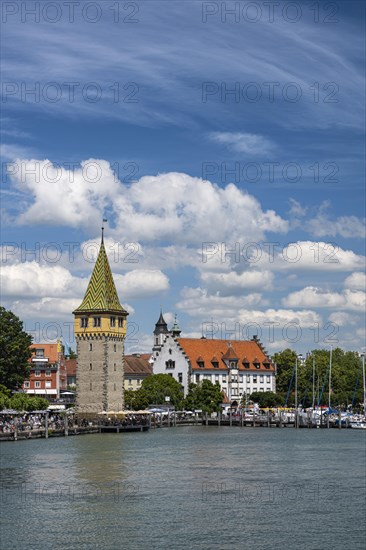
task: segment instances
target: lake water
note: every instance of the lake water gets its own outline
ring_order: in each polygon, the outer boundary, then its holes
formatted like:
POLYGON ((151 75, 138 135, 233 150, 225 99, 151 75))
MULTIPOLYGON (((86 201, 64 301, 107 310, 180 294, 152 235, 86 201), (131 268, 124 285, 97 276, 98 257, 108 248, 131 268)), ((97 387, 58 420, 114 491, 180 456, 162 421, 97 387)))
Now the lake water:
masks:
POLYGON ((102 434, 2 443, 0 448, 2 476, 2 509, 1 550, 35 549, 40 550, 70 549, 137 550, 237 549, 266 550, 337 550, 365 548, 365 433, 355 430, 309 430, 194 426, 151 430, 146 433, 102 434))

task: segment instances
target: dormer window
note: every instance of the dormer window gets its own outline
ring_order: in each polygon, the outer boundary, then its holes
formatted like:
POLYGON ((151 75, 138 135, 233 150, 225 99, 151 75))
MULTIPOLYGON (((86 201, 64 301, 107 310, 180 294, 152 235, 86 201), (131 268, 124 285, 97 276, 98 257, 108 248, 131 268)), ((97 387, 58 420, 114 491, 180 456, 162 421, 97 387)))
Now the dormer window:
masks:
POLYGON ((237 366, 237 365, 236 361, 230 361, 230 367, 231 369, 235 369, 237 366))
POLYGON ((200 368, 204 368, 204 361, 197 361, 198 367, 200 368))
POLYGON ((218 361, 212 361, 212 364, 214 368, 219 368, 219 364, 218 361))
POLYGON ((260 363, 254 363, 254 367, 257 369, 261 368, 260 367, 260 363))
POLYGON ((267 369, 271 368, 270 367, 270 363, 268 362, 263 362, 264 367, 267 369))
POLYGON ((100 327, 101 325, 101 317, 97 316, 99 317, 94 317, 93 320, 94 327, 100 327))
POLYGON ((115 327, 115 320, 116 320, 114 316, 111 316, 110 319, 110 325, 111 327, 115 327))
POLYGON ((123 328, 123 319, 122 317, 118 317, 118 326, 119 328, 123 328))
POLYGON ((83 328, 87 328, 88 326, 88 318, 86 317, 82 317, 80 323, 81 321, 81 327, 83 328))

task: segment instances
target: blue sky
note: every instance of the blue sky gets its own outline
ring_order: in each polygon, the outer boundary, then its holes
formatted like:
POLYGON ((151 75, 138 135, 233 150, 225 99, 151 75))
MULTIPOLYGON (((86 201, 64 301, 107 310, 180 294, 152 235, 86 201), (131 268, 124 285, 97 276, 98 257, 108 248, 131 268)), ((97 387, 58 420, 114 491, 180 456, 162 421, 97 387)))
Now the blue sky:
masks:
POLYGON ((71 312, 81 302, 97 251, 102 217, 106 217, 106 244, 121 301, 131 311, 127 350, 147 352, 161 303, 170 324, 176 312, 184 335, 244 338, 258 333, 270 353, 290 346, 301 352, 332 345, 359 350, 364 346, 365 277, 364 140, 364 3, 260 2, 114 2, 104 1, 87 3, 63 3, 7 2, 2 5, 3 65, 2 106, 2 303, 20 316, 38 341, 59 336, 72 343, 71 312))

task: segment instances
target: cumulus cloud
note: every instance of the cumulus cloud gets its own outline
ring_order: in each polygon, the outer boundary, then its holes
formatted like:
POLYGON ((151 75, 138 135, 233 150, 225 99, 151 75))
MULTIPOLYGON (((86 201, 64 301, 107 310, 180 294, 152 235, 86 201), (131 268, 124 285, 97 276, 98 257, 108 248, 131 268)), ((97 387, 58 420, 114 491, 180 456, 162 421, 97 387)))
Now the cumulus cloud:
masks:
POLYGON ((309 286, 298 291, 290 293, 287 297, 283 298, 282 303, 287 307, 304 307, 327 308, 340 308, 360 311, 364 311, 366 306, 365 293, 361 291, 354 291, 347 289, 342 293, 332 292, 313 286, 309 286))
POLYGON ((330 201, 324 201, 320 206, 318 213, 315 217, 307 221, 307 230, 313 235, 319 238, 326 237, 335 237, 339 235, 344 238, 360 238, 364 239, 366 234, 366 218, 359 218, 355 216, 342 216, 332 219, 327 212, 327 211, 330 206, 330 201))
POLYGON ((255 289, 260 290, 269 290, 272 288, 273 274, 269 271, 247 271, 240 273, 234 271, 230 271, 225 273, 217 273, 213 272, 201 273, 201 279, 206 285, 209 290, 214 290, 221 291, 221 293, 230 293, 246 289, 251 290, 255 289))
POLYGON ((365 257, 357 254, 350 250, 345 250, 334 243, 319 242, 313 241, 298 241, 288 244, 282 247, 279 242, 257 243, 256 246, 248 247, 245 251, 246 257, 252 266, 260 267, 264 269, 269 268, 275 271, 320 271, 351 271, 357 269, 363 269, 365 262, 365 257))
POLYGON ((270 140, 261 135, 248 133, 244 133, 236 132, 238 133, 226 132, 214 132, 209 135, 211 140, 219 144, 225 145, 231 150, 253 156, 261 154, 265 155, 271 153, 275 148, 275 144, 270 140))
POLYGON ((344 280, 344 287, 347 288, 358 290, 365 290, 366 286, 366 274, 362 272, 354 272, 344 280))
POLYGON ((16 162, 18 168, 13 177, 18 188, 30 195, 30 203, 17 220, 21 224, 39 224, 64 225, 72 227, 97 228, 106 208, 112 211, 116 222, 115 236, 127 235, 134 240, 142 239, 150 243, 163 240, 171 244, 199 244, 205 236, 207 240, 218 241, 231 237, 237 240, 262 238, 266 232, 286 232, 289 224, 272 210, 263 211, 258 201, 231 183, 223 189, 208 181, 175 172, 153 176, 146 176, 126 187, 116 178, 109 163, 102 160, 90 159, 82 162, 79 168, 71 170, 52 164, 48 161, 25 160, 16 162))
POLYGON ((123 275, 116 274, 114 278, 117 290, 120 296, 125 296, 129 299, 138 299, 156 295, 168 290, 169 288, 169 279, 165 274, 158 270, 149 270, 139 269, 130 271, 123 275))

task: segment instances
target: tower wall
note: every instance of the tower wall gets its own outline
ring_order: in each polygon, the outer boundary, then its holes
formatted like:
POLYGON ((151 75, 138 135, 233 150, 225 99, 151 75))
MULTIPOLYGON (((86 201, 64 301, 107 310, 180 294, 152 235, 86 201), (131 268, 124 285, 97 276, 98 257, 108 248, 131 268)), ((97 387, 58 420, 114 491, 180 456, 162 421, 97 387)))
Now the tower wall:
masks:
POLYGON ((77 413, 79 417, 92 417, 103 411, 118 411, 124 409, 124 366, 123 362, 124 352, 124 338, 107 335, 85 335, 77 335, 77 369, 76 373, 77 387, 77 413))

